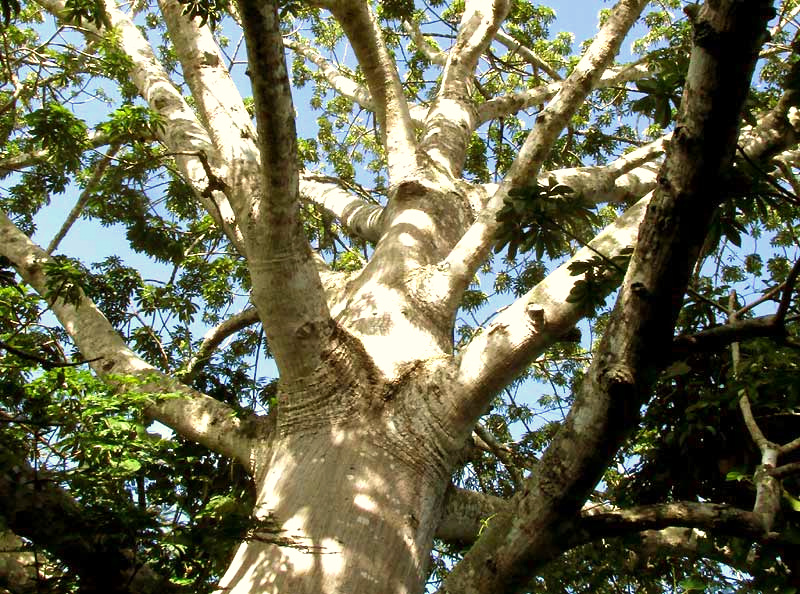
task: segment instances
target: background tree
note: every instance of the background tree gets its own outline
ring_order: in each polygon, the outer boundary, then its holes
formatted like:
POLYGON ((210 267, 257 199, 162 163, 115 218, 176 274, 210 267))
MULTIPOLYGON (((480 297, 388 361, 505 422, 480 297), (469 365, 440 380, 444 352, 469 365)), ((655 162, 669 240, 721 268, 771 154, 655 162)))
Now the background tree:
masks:
POLYGON ((13 552, 0 576, 8 591, 237 592, 461 592, 666 591, 698 589, 792 591, 800 584, 797 549, 797 375, 798 121, 797 2, 719 0, 702 5, 624 0, 601 10, 599 32, 576 50, 569 35, 550 33, 554 10, 521 1, 413 2, 138 2, 128 5, 70 0, 6 1, 3 5, 0 169, 6 174, 0 218, 0 346, 2 350, 0 516, 13 552), (116 254, 94 263, 69 256, 71 229, 81 218, 124 227, 131 249, 159 263, 156 280, 116 254), (54 237, 31 239, 65 193, 78 197, 54 237), (617 57, 633 29, 633 58, 617 57), (264 359, 274 360, 277 377, 262 377, 264 359))

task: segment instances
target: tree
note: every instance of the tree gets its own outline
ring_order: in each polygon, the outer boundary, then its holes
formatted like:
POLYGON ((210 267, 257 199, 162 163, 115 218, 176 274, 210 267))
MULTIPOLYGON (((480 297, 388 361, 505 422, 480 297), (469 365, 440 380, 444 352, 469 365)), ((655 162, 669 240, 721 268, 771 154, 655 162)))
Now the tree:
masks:
POLYGON ((740 587, 784 592, 800 584, 796 545, 797 401, 796 301, 798 68, 795 49, 797 2, 717 0, 681 8, 678 1, 623 0, 601 11, 598 34, 573 55, 569 36, 549 36, 553 10, 520 1, 412 2, 140 2, 127 7, 74 0, 45 0, 23 5, 4 1, 1 168, 9 175, 0 220, 4 424, 0 513, 8 530, 47 553, 56 587, 141 592, 168 582, 200 592, 221 575, 219 592, 423 592, 427 581, 442 592, 614 591, 618 585, 652 591, 727 583, 741 569, 740 587), (79 217, 125 226, 130 246, 169 267, 167 283, 151 282, 116 256, 89 266, 56 252, 79 217), (80 190, 77 203, 46 249, 33 242, 38 213, 71 183, 80 190), (549 379, 565 416, 532 423, 545 401, 517 403, 513 391, 536 377, 549 379), (241 62, 224 35, 242 28, 253 99, 243 97, 234 80, 241 62), (493 304, 477 282, 515 298, 480 324, 459 320, 493 304), (643 33, 632 62, 614 61, 635 23, 643 33), (277 364, 278 381, 261 381, 251 368, 264 353, 277 364), (94 97, 110 107, 100 116, 75 109, 97 79, 94 97), (318 112, 316 138, 298 137, 296 115, 318 112), (40 9, 57 18, 57 34, 41 42, 40 9), (153 419, 175 431, 174 441, 146 432, 153 419), (295 106, 291 92, 310 84, 309 107, 295 106), (582 347, 579 324, 603 337, 582 347), (750 238, 771 242, 771 250, 746 252, 750 238), (61 539, 54 517, 82 538, 61 539), (80 562, 87 554, 104 559, 103 571, 80 562), (250 304, 232 316, 244 294, 250 304), (210 330, 197 340, 197 321, 210 330))

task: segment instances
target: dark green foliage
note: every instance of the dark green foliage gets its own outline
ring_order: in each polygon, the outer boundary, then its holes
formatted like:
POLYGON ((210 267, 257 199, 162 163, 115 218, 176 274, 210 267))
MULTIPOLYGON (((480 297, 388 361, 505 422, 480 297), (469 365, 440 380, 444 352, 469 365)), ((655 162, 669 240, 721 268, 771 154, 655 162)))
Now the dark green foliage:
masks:
POLYGON ((550 178, 546 186, 535 183, 526 187, 511 190, 497 216, 500 225, 495 236, 495 254, 508 247, 508 260, 513 260, 518 252, 523 253, 533 250, 539 261, 545 254, 550 258, 555 258, 561 255, 567 250, 570 240, 577 240, 586 235, 586 230, 598 222, 596 214, 581 201, 568 186, 558 184, 555 178, 550 178))
MULTIPOLYGON (((34 361, 0 349, 0 412, 2 451, 33 459, 82 507, 83 519, 108 548, 119 547, 134 551, 137 558, 174 584, 193 594, 211 591, 211 585, 227 566, 231 549, 253 525, 250 515, 253 488, 241 468, 198 445, 156 433, 142 412, 156 397, 141 389, 142 381, 118 376, 114 389, 96 379, 85 367, 58 367, 44 370, 34 361)), ((0 341, 56 361, 64 355, 54 348, 54 335, 40 323, 40 301, 12 276, 8 286, 0 287, 0 341)), ((200 380, 200 386, 216 397, 232 402, 249 389, 250 375, 242 372, 225 380, 221 372, 216 389, 200 380)), ((68 592, 78 585, 79 575, 66 573, 57 560, 51 561, 46 548, 38 548, 41 562, 48 563, 58 592, 68 592)), ((129 289, 138 283, 132 272, 110 258, 99 269, 129 289)))
POLYGON ((76 306, 80 304, 83 294, 88 289, 86 271, 79 262, 64 256, 56 256, 44 265, 48 283, 45 299, 52 302, 56 299, 61 299, 65 302, 76 306))
POLYGON ((87 143, 87 129, 86 124, 65 107, 56 103, 51 103, 44 108, 35 110, 25 116, 25 121, 29 127, 29 133, 32 137, 32 141, 48 151, 49 160, 54 163, 59 163, 69 170, 73 170, 79 167, 83 150, 87 143))
POLYGON ((409 19, 414 11, 414 4, 413 0, 388 0, 380 3, 380 15, 387 19, 409 19))
POLYGON ((633 248, 623 248, 616 256, 608 257, 599 253, 588 260, 574 262, 569 265, 570 273, 574 276, 584 275, 582 279, 577 280, 574 284, 567 299, 568 302, 580 304, 589 312, 593 313, 604 304, 607 296, 619 286, 624 276, 633 251, 633 248))
POLYGON ((84 20, 91 22, 96 27, 106 26, 110 29, 110 24, 102 2, 98 0, 65 0, 65 15, 68 20, 73 21, 79 24, 84 20))
POLYGON ((680 95, 685 73, 677 70, 668 70, 657 77, 639 80, 635 82, 636 89, 645 96, 630 103, 632 111, 649 117, 662 128, 667 128, 673 119, 673 108, 677 109, 680 102, 680 95))
POLYGON ((199 18, 201 27, 207 24, 213 29, 218 23, 223 16, 228 7, 228 0, 179 0, 183 7, 183 13, 191 18, 199 18))
POLYGON ((115 110, 107 121, 99 124, 98 129, 108 135, 110 143, 133 140, 145 140, 164 130, 164 123, 162 118, 151 110, 140 106, 126 105, 115 110))
POLYGON ((9 25, 12 19, 16 18, 19 13, 21 6, 18 0, 2 0, 0 3, 0 8, 2 11, 4 25, 9 25))

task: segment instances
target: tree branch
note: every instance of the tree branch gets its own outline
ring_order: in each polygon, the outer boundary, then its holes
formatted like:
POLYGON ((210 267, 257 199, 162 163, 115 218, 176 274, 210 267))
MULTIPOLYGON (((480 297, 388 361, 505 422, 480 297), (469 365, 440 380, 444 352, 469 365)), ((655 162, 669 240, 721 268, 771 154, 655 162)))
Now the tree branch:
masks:
POLYGON ((607 21, 572 72, 562 85, 558 94, 541 113, 498 190, 470 228, 457 244, 445 261, 448 272, 451 292, 459 295, 471 280, 477 268, 488 254, 497 225, 496 216, 510 190, 523 185, 538 174, 540 168, 557 136, 600 79, 601 74, 612 61, 628 31, 638 17, 647 2, 643 0, 620 0, 613 10, 607 21))
MULTIPOLYGON (((38 162, 46 159, 50 153, 48 149, 41 149, 36 151, 20 153, 9 157, 0 161, 0 179, 11 173, 20 171, 34 165, 38 162)), ((87 148, 98 148, 110 144, 110 138, 105 133, 89 130, 87 137, 87 148)), ((144 136, 143 139, 148 139, 144 136)))
POLYGON ((253 307, 249 307, 227 319, 220 324, 208 330, 204 336, 202 342, 183 370, 178 374, 183 383, 190 384, 199 371, 206 365, 219 345, 230 336, 243 329, 260 321, 257 309, 253 307))
POLYGON ((671 527, 681 527, 696 528, 710 531, 716 534, 743 537, 759 541, 769 539, 769 535, 765 533, 757 515, 750 511, 723 504, 688 502, 673 502, 667 503, 612 510, 601 508, 595 511, 585 511, 581 515, 570 538, 572 547, 602 538, 671 527))
MULTIPOLYGON (((146 410, 147 414, 173 429, 178 433, 219 453, 235 459, 252 472, 251 451, 263 432, 257 419, 239 419, 228 405, 190 388, 167 376, 138 357, 124 342, 105 317, 88 297, 82 295, 77 305, 66 303, 60 297, 51 303, 52 310, 85 358, 92 361, 90 366, 101 377, 128 375, 143 379, 145 383, 136 389, 157 394, 170 394, 169 398, 156 402, 146 410)), ((25 281, 42 296, 47 295, 47 279, 44 266, 52 260, 43 250, 17 229, 4 213, 0 210, 0 254, 8 258, 25 281)))
POLYGON ((277 3, 254 0, 239 0, 239 8, 248 49, 248 61, 253 89, 262 175, 260 187, 254 187, 248 197, 246 252, 253 284, 251 299, 259 311, 267 337, 283 381, 289 382, 306 377, 320 366, 333 329, 324 291, 300 216, 298 158, 295 119, 277 3))
POLYGON ((389 179, 395 184, 411 174, 417 168, 415 133, 408 106, 396 66, 383 41, 383 34, 367 0, 333 0, 326 3, 346 34, 364 74, 375 108, 374 113, 381 129, 384 147, 386 148, 389 179))
POLYGON ((103 156, 99 163, 95 165, 91 177, 86 184, 84 189, 59 230, 49 244, 46 250, 48 254, 52 254, 82 213, 111 162, 119 147, 119 144, 112 144, 107 154, 103 156))
POLYGON ((424 36, 419 27, 418 23, 403 20, 403 26, 405 30, 413 40, 418 49, 422 52, 431 63, 443 67, 447 60, 447 52, 442 51, 432 45, 424 36))
POLYGON ((769 315, 756 318, 732 321, 726 324, 705 329, 693 334, 677 336, 673 341, 672 350, 672 360, 683 357, 690 353, 714 351, 727 346, 735 342, 760 337, 771 337, 779 339, 786 335, 784 326, 776 321, 775 316, 769 315))
POLYGON ((560 266, 535 287, 518 299, 495 318, 491 325, 474 337, 457 358, 458 372, 457 380, 460 386, 458 408, 469 412, 467 418, 481 414, 491 398, 507 383, 517 377, 525 367, 572 328, 587 313, 581 304, 567 302, 571 288, 584 277, 572 275, 569 267, 572 263, 587 260, 599 252, 610 258, 634 244, 649 201, 648 197, 639 201, 593 239, 588 246, 577 252, 574 257, 560 266))
POLYGON ((548 63, 534 52, 534 51, 500 29, 495 36, 496 40, 502 44, 512 53, 516 53, 535 68, 544 71, 551 79, 558 81, 563 80, 556 69, 552 68, 548 63))
MULTIPOLYGON (((791 108, 800 107, 800 64, 793 62, 788 72, 782 81, 783 93, 773 108, 767 113, 759 118, 755 127, 744 127, 739 143, 742 147, 744 153, 750 156, 758 154, 758 160, 763 162, 790 147, 795 146, 800 138, 798 127, 800 123, 796 118, 789 118, 791 108)), ((800 50, 800 43, 795 39, 793 46, 797 45, 796 50, 800 50)))
POLYGON ((551 171, 539 176, 540 184, 546 185, 550 178, 554 178, 556 182, 570 187, 582 201, 591 204, 624 202, 633 197, 637 200, 655 188, 657 170, 656 159, 663 154, 672 135, 668 134, 660 138, 634 150, 605 165, 571 168, 551 171))
POLYGON ((0 530, 0 585, 8 589, 8 594, 21 594, 35 591, 37 579, 41 576, 40 568, 32 551, 27 549, 22 539, 8 529, 0 530))
POLYGON ((777 311, 774 316, 776 324, 782 324, 786 317, 794 293, 798 275, 800 275, 800 259, 794 263, 794 264, 783 284, 783 290, 777 311))
MULTIPOLYGON (((565 82, 552 82, 534 88, 493 98, 477 106, 476 125, 479 126, 488 121, 515 114, 520 111, 534 106, 541 105, 556 95, 564 86, 565 82)), ((622 85, 628 82, 641 79, 650 75, 650 68, 645 61, 638 61, 631 64, 610 68, 604 72, 596 83, 595 88, 607 88, 622 85)))
POLYGON ((246 202, 252 187, 260 182, 259 157, 255 142, 255 131, 243 100, 230 75, 222 55, 209 27, 199 25, 196 20, 184 14, 184 6, 176 0, 159 0, 159 5, 183 73, 201 120, 216 150, 210 154, 212 162, 219 155, 217 176, 225 181, 226 194, 238 216, 247 206, 246 202))
POLYGON ((671 344, 674 327, 688 281, 704 240, 714 212, 721 198, 719 180, 732 162, 741 113, 772 4, 766 0, 743 3, 728 0, 704 4, 696 21, 705 34, 693 49, 675 134, 659 177, 660 184, 646 214, 624 282, 601 343, 565 421, 509 513, 500 515, 447 577, 446 592, 474 593, 525 588, 531 571, 563 552, 563 535, 628 434, 637 426, 640 410, 663 363, 661 351, 671 344), (712 30, 714 42, 708 42, 712 30))
POLYGON ((510 8, 509 0, 469 0, 466 4, 455 43, 448 53, 438 93, 428 112, 419 148, 453 177, 458 177, 462 169, 470 136, 476 125, 476 107, 471 95, 472 80, 479 58, 489 46, 510 8))
POLYGON ((435 537, 450 543, 465 544, 474 542, 478 537, 480 533, 492 520, 495 515, 508 507, 509 502, 501 498, 457 487, 451 485, 445 495, 442 518, 436 530, 435 537))
POLYGON ((383 209, 380 205, 368 202, 354 195, 346 189, 338 179, 303 171, 300 175, 299 187, 302 198, 315 204, 335 216, 347 231, 367 241, 377 243, 382 234, 382 217, 383 209))
POLYGON ((316 65, 318 69, 333 89, 341 95, 351 100, 364 109, 374 112, 375 106, 368 89, 343 73, 301 38, 296 39, 284 38, 284 45, 316 65))
POLYGON ((81 577, 81 592, 98 594, 110 591, 129 594, 147 594, 153 592, 178 592, 177 588, 167 579, 155 573, 153 569, 136 558, 136 544, 125 528, 109 514, 104 522, 99 522, 97 513, 88 514, 51 476, 33 469, 23 457, 4 447, 0 470, 0 516, 14 533, 32 541, 66 564, 71 571, 81 577))
MULTIPOLYGON (((213 166, 217 177, 225 179, 225 172, 221 170, 220 157, 215 148, 208 133, 156 58, 151 46, 128 16, 108 1, 105 7, 111 24, 119 33, 120 49, 130 59, 132 80, 151 109, 160 115, 166 124, 158 131, 161 140, 176 157, 177 163, 186 181, 193 189, 206 210, 235 246, 243 253, 243 239, 233 210, 225 194, 214 188, 197 154, 205 154, 213 166)), ((36 0, 41 6, 59 18, 64 18, 65 8, 63 0, 36 0)), ((89 22, 83 21, 80 28, 89 39, 105 36, 105 29, 95 27, 89 22)))

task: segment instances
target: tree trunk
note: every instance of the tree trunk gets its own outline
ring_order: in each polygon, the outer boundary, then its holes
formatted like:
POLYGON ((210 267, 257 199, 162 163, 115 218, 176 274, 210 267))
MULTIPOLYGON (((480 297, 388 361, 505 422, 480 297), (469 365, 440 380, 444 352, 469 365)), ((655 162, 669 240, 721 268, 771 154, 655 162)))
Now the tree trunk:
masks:
POLYGON ((276 592, 297 594, 327 592, 423 592, 434 532, 439 520, 449 473, 438 452, 429 452, 431 441, 423 439, 409 424, 389 423, 385 408, 383 413, 360 415, 353 421, 309 429, 303 427, 279 438, 261 463, 256 461, 257 504, 254 512, 258 522, 239 549, 220 585, 219 592, 247 593, 276 592))

